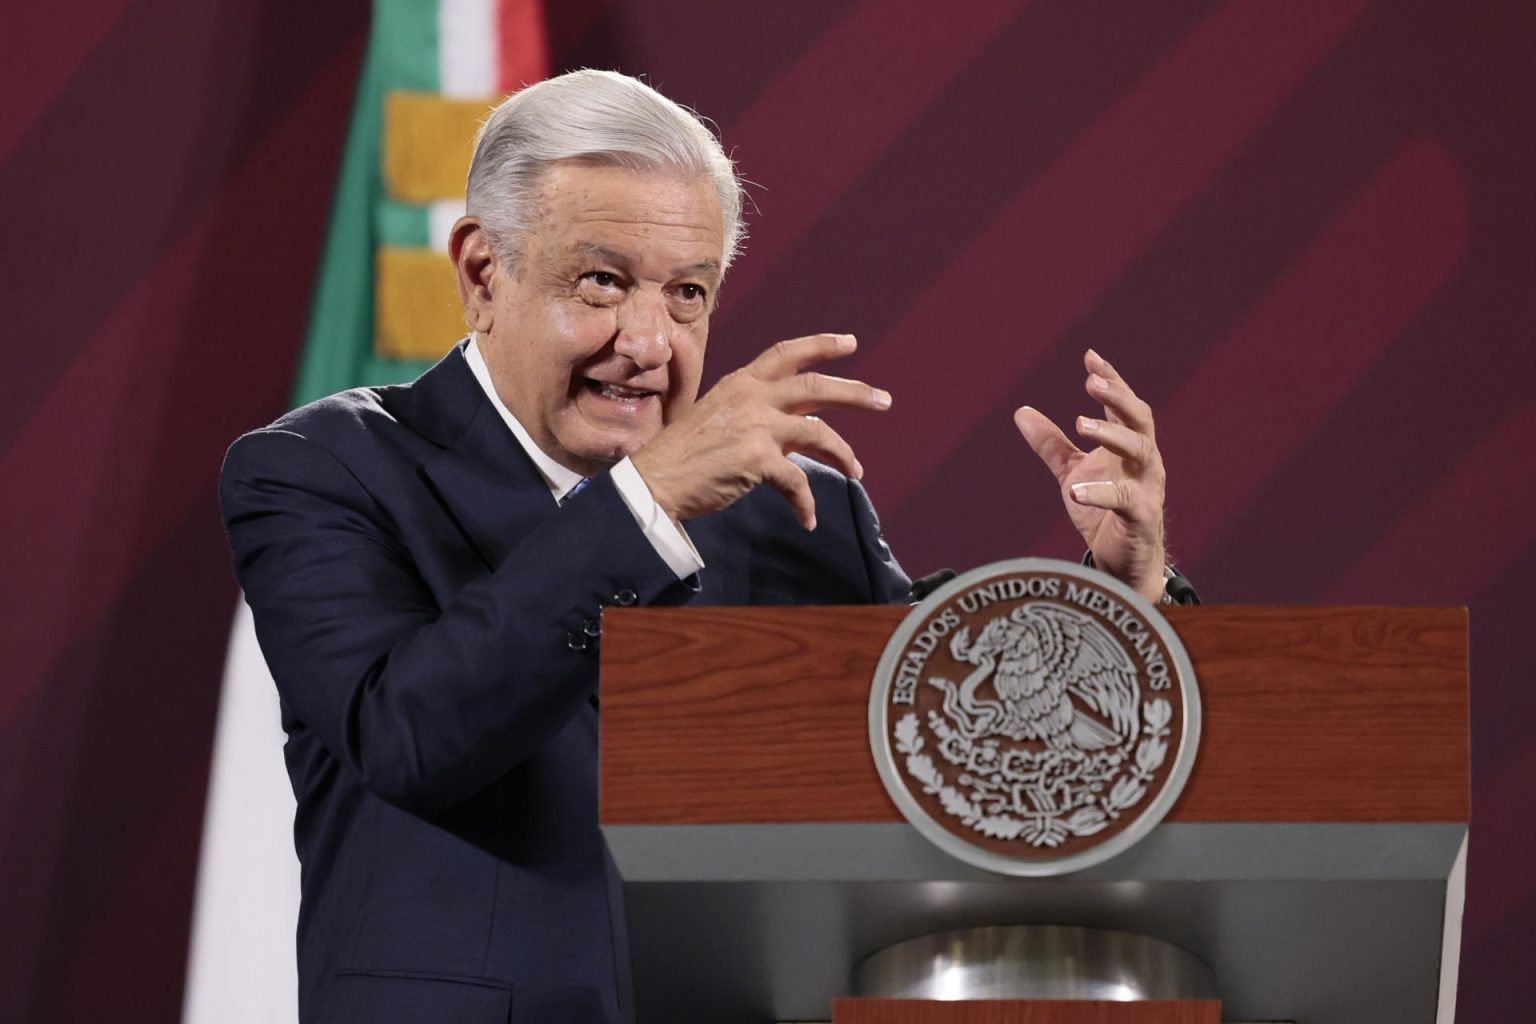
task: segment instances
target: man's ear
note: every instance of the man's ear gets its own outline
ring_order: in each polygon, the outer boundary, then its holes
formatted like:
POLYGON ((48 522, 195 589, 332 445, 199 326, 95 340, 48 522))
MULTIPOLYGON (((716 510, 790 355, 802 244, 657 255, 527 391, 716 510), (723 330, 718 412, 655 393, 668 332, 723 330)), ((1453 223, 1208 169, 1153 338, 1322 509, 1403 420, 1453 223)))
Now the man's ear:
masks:
POLYGON ((459 219, 452 227, 449 243, 450 257, 454 263, 457 288, 467 325, 475 332, 488 333, 494 324, 493 281, 498 265, 496 253, 479 218, 467 216, 459 219))

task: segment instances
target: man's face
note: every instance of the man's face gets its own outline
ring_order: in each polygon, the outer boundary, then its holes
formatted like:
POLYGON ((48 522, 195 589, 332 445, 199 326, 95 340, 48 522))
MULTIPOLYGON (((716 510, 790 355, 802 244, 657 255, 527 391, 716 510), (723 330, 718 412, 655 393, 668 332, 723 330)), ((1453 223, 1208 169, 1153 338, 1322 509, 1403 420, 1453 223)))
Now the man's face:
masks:
POLYGON ((525 241, 514 273, 492 259, 480 274, 484 288, 464 300, 498 394, 543 451, 562 464, 589 476, 638 450, 695 401, 699 385, 711 307, 720 281, 724 231, 717 197, 707 179, 566 162, 545 173, 540 214, 525 241))

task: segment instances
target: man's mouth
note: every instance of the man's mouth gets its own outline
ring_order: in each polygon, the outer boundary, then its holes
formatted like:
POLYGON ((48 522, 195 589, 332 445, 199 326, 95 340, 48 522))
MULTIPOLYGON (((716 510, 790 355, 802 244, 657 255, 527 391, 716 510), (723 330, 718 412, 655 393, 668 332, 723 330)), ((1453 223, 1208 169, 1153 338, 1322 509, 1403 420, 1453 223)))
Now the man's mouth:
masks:
POLYGON ((629 387, 611 383, 588 379, 586 383, 589 390, 607 400, 633 405, 637 405, 649 397, 653 396, 658 393, 652 390, 629 387))

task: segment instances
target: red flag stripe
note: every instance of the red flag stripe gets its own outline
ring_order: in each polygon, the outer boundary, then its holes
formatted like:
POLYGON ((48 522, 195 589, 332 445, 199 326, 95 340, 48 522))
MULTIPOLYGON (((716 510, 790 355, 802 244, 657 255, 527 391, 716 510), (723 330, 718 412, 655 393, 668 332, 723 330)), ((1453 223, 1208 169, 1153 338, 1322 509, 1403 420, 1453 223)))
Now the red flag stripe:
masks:
POLYGON ((497 18, 498 50, 497 88, 505 95, 547 77, 550 73, 550 53, 542 0, 500 0, 497 18))

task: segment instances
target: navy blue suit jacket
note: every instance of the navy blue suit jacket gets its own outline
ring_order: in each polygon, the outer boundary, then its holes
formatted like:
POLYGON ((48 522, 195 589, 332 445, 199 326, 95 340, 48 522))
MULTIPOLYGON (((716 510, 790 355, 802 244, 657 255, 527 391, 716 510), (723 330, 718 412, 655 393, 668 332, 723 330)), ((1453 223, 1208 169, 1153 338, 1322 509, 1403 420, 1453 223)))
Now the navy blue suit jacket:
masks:
POLYGON ((909 582, 888 552, 862 488, 831 470, 805 461, 816 497, 819 527, 806 533, 777 492, 761 487, 729 509, 687 525, 708 567, 689 581, 678 581, 655 553, 605 474, 558 508, 539 474, 483 393, 458 348, 411 385, 354 390, 307 406, 235 442, 224 465, 219 492, 236 568, 281 697, 288 769, 298 802, 294 833, 304 886, 298 938, 301 1018, 329 1022, 614 1021, 630 1016, 622 903, 596 822, 597 646, 572 641, 610 604, 890 603, 905 599, 909 582))

